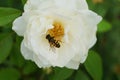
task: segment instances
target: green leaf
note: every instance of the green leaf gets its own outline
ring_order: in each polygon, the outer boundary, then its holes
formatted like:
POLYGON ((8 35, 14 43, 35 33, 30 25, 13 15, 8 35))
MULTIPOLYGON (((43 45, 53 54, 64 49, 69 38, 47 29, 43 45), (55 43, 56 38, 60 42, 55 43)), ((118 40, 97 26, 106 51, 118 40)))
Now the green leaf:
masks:
POLYGON ((25 4, 27 0, 21 0, 23 5, 25 4))
POLYGON ((51 80, 65 80, 71 76, 74 71, 74 70, 69 69, 65 68, 60 68, 56 67, 58 68, 54 68, 55 72, 54 76, 53 74, 51 80))
POLYGON ((16 40, 13 45, 12 52, 12 54, 10 54, 9 59, 9 63, 11 63, 11 64, 20 68, 22 68, 25 63, 25 61, 22 55, 21 56, 20 47, 22 39, 21 37, 16 36, 16 40))
POLYGON ((105 6, 101 4, 97 4, 95 5, 93 10, 97 13, 103 17, 106 15, 108 8, 105 6))
POLYGON ((91 80, 89 78, 83 71, 79 70, 78 70, 75 76, 75 80, 91 80))
POLYGON ((85 63, 84 62, 85 67, 88 72, 92 77, 94 80, 102 80, 102 73, 103 75, 102 68, 102 62, 101 58, 96 52, 92 51, 90 51, 87 59, 85 63))
POLYGON ((107 5, 103 3, 101 4, 96 4, 91 0, 87 0, 90 10, 92 10, 103 17, 105 16, 108 10, 108 6, 105 6, 107 5))
POLYGON ((18 80, 20 78, 20 74, 16 69, 10 68, 3 68, 5 69, 1 69, 0 72, 0 80, 18 80))
POLYGON ((104 20, 102 20, 98 25, 98 32, 105 32, 109 31, 112 27, 112 26, 108 21, 104 20))
POLYGON ((21 15, 21 11, 16 9, 10 8, 0 7, 0 26, 3 26, 11 22, 16 18, 21 15))
POLYGON ((12 38, 11 34, 0 34, 0 63, 2 63, 8 56, 12 48, 13 41, 12 38))
POLYGON ((38 68, 33 62, 29 61, 27 62, 26 63, 24 67, 23 72, 26 76, 27 75, 33 73, 38 70, 36 69, 38 68))

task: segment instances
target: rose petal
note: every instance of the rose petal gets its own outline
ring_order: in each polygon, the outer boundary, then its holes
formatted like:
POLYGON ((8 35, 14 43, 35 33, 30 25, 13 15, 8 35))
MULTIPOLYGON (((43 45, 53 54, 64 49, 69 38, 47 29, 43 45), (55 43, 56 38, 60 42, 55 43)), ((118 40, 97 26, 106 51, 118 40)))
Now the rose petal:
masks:
POLYGON ((24 43, 24 39, 21 44, 21 49, 22 55, 23 55, 25 59, 30 60, 34 59, 33 58, 33 53, 34 55, 33 51, 32 51, 25 46, 24 43))
POLYGON ((27 11, 31 10, 35 10, 40 9, 38 10, 46 9, 52 7, 54 7, 55 9, 55 7, 67 9, 69 9, 80 10, 85 9, 83 10, 88 9, 88 4, 87 6, 86 0, 68 0, 70 1, 66 0, 35 0, 37 1, 32 0, 28 0, 26 4, 25 5, 24 10, 27 11))
POLYGON ((65 66, 68 68, 74 69, 78 69, 80 64, 80 62, 77 62, 72 60, 68 62, 65 66))
POLYGON ((70 1, 66 0, 55 0, 56 6, 60 7, 61 8, 62 8, 66 9, 64 8, 69 9, 73 9, 78 10, 85 9, 83 10, 88 9, 88 6, 85 0, 68 0, 70 1))
POLYGON ((23 41, 21 45, 21 49, 22 55, 23 55, 25 59, 34 61, 39 67, 50 67, 51 66, 48 61, 47 61, 40 55, 38 55, 33 52, 26 47, 25 46, 23 41))
POLYGON ((37 1, 32 0, 28 0, 24 7, 24 11, 37 10, 37 9, 41 10, 44 9, 49 8, 54 5, 54 1, 53 3, 54 0, 35 0, 37 1))
POLYGON ((23 36, 25 31, 26 31, 26 24, 22 16, 20 17, 18 17, 13 23, 13 27, 12 28, 19 36, 23 36))
POLYGON ((91 11, 80 11, 80 16, 83 21, 82 21, 85 31, 86 31, 84 36, 83 36, 85 44, 87 44, 85 45, 89 47, 87 48, 90 48, 94 45, 96 41, 96 37, 97 25, 102 19, 102 17, 101 17, 95 13, 91 11), (88 42, 88 40, 89 40, 89 41, 88 42))

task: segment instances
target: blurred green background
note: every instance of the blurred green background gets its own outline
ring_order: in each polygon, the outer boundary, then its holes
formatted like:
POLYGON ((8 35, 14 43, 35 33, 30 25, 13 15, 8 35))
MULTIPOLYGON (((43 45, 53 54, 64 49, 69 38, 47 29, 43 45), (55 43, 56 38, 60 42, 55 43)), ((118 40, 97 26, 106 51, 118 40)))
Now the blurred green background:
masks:
POLYGON ((89 52, 88 58, 84 64, 81 64, 78 70, 73 70, 65 68, 57 68, 59 67, 44 69, 38 68, 35 63, 24 59, 20 52, 20 45, 23 38, 18 36, 11 28, 12 28, 12 24, 13 20, 21 15, 23 11, 23 7, 26 0, 0 0, 0 80, 120 80, 120 0, 87 0, 90 9, 103 17, 103 19, 99 25, 98 26, 97 36, 98 40, 96 44, 89 52))

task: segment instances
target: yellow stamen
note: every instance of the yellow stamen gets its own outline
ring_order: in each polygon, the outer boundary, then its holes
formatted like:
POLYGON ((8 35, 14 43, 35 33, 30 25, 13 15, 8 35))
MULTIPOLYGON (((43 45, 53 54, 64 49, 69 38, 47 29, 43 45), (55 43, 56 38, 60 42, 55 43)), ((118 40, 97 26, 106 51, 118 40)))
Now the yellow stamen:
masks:
POLYGON ((64 35, 64 31, 63 24, 60 22, 55 21, 53 24, 54 27, 51 29, 49 29, 47 33, 49 34, 56 39, 56 40, 61 41, 61 40, 64 35))

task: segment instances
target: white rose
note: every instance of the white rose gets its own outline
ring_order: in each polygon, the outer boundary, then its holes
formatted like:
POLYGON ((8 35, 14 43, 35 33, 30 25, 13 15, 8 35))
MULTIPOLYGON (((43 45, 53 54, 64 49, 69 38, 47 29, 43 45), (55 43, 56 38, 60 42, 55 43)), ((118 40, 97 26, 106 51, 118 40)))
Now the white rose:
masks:
POLYGON ((49 67, 51 66, 56 67, 54 66, 62 67, 66 67, 74 69, 78 69, 80 63, 82 63, 85 61, 88 54, 88 50, 94 45, 96 41, 96 37, 97 25, 100 21, 101 17, 96 14, 88 9, 87 4, 84 0, 69 0, 70 2, 66 0, 36 0, 36 2, 33 0, 28 0, 25 6, 24 10, 25 10, 22 16, 18 18, 14 21, 12 29, 19 35, 24 37, 24 38, 21 45, 21 50, 22 54, 25 58, 33 61, 40 67, 49 67))

